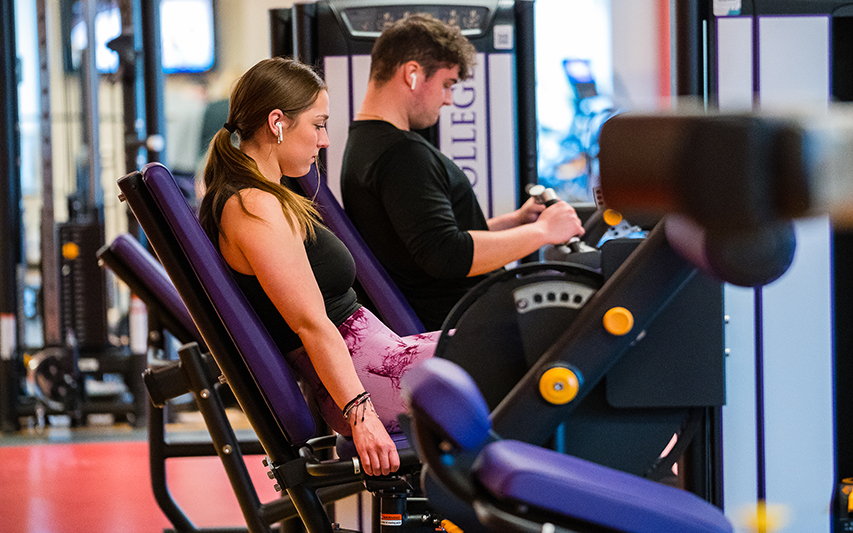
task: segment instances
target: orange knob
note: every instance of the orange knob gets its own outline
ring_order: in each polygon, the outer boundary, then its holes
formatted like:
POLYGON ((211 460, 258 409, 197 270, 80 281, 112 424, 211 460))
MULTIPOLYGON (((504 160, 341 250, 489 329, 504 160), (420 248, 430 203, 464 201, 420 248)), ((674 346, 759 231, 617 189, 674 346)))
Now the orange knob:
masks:
POLYGON ((575 373, 570 369, 563 367, 553 367, 546 371, 540 379, 539 386, 540 393, 545 400, 550 403, 556 405, 562 405, 571 401, 577 396, 580 386, 580 381, 575 373))
POLYGON ((603 318, 603 324, 606 331, 613 335, 620 336, 624 335, 630 332, 634 325, 634 318, 630 311, 623 307, 614 307, 607 311, 603 318))

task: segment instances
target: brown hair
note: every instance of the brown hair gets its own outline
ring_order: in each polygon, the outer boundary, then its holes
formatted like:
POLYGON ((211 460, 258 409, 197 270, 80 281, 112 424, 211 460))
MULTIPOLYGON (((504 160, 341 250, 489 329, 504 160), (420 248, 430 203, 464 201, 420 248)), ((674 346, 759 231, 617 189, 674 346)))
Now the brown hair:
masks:
MULTIPOLYGON (((325 83, 310 67, 289 59, 273 58, 261 61, 252 67, 238 80, 231 93, 227 124, 229 129, 221 128, 210 142, 203 174, 205 192, 200 206, 199 217, 203 227, 214 243, 218 242, 222 212, 225 204, 231 196, 246 188, 256 188, 274 195, 279 201, 292 229, 299 228, 309 239, 314 237, 314 224, 320 218, 311 201, 276 183, 270 182, 260 172, 256 162, 232 143, 232 133, 238 135, 241 141, 250 139, 267 124, 267 119, 272 110, 279 109, 288 118, 295 122, 299 115, 314 104, 320 92, 326 89, 325 83)), ((242 198, 238 195, 241 207, 247 215, 254 216, 243 206, 242 198)))
POLYGON ((476 59, 476 51, 473 45, 463 36, 459 27, 447 24, 428 14, 413 14, 398 21, 385 29, 372 48, 370 78, 381 84, 389 81, 398 67, 406 62, 414 60, 423 67, 427 78, 431 76, 440 68, 459 67, 460 81, 469 78, 476 59))

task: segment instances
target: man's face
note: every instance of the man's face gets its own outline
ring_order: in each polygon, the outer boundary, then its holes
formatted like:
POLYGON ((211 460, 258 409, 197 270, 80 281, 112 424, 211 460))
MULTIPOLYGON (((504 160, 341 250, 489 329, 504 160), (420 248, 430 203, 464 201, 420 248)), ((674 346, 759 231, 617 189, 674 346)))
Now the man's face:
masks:
POLYGON ((451 104, 451 87, 458 82, 459 74, 459 66, 454 66, 449 68, 440 68, 428 79, 424 80, 421 74, 417 75, 416 87, 413 92, 415 97, 412 110, 409 117, 410 129, 421 129, 429 127, 437 123, 440 115, 440 111, 443 106, 451 104))

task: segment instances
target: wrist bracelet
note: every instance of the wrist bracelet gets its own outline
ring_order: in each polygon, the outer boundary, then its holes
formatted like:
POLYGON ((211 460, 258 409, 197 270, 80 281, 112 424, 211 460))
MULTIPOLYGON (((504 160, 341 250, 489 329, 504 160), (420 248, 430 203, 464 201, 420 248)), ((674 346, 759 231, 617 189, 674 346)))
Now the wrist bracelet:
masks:
POLYGON ((366 391, 361 393, 354 398, 349 402, 346 405, 342 410, 344 419, 348 419, 350 412, 355 408, 362 403, 366 401, 370 398, 370 394, 366 391))
POLYGON ((355 418, 352 424, 355 427, 358 423, 358 413, 361 408, 361 421, 364 421, 368 406, 375 414, 375 409, 370 398, 368 394, 363 400, 356 403, 352 408, 351 412, 355 412, 355 418))

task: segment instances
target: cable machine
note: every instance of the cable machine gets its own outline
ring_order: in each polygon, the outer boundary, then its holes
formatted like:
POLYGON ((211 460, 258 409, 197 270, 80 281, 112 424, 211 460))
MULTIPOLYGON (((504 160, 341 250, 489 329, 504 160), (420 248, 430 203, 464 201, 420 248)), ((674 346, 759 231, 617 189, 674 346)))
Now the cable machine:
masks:
MULTIPOLYGON (((132 332, 130 346, 113 344, 108 335, 106 278, 95 254, 104 243, 104 209, 100 175, 101 142, 99 128, 98 90, 102 78, 95 65, 94 46, 83 49, 80 73, 83 158, 75 170, 77 189, 68 199, 69 221, 57 225, 54 208, 52 125, 47 1, 37 0, 42 203, 40 218, 40 303, 43 346, 23 347, 24 336, 20 293, 22 285, 20 278, 22 237, 20 177, 16 126, 3 127, 3 147, 4 161, 10 161, 10 179, 4 181, 4 222, 0 224, 6 252, 0 266, 0 278, 9 289, 0 290, 3 356, 0 361, 0 431, 19 430, 19 417, 37 416, 40 424, 49 413, 69 415, 72 425, 85 424, 87 414, 109 413, 138 425, 143 424, 147 401, 140 377, 146 363, 146 346, 148 330, 132 332), (14 225, 4 224, 7 217, 14 225)), ((137 168, 149 158, 163 157, 163 82, 159 66, 159 33, 142 29, 146 19, 148 28, 158 25, 159 0, 120 0, 119 7, 122 23, 122 35, 106 45, 119 54, 120 69, 113 79, 122 83, 126 172, 137 168), (144 47, 146 56, 158 59, 153 67, 142 61, 144 47), (159 84, 159 90, 143 90, 143 82, 159 84), (144 116, 145 108, 155 110, 146 121, 144 116)), ((16 125, 17 89, 13 0, 3 0, 4 39, 12 43, 4 47, 4 105, 11 125, 16 125)), ((89 43, 95 43, 94 21, 98 5, 94 0, 80 0, 89 43)), ((64 16, 70 18, 71 1, 59 4, 64 16)), ((134 223, 129 230, 139 236, 134 223)))

